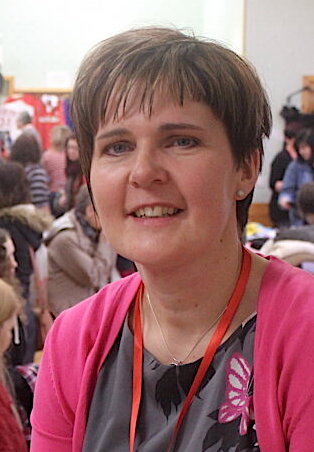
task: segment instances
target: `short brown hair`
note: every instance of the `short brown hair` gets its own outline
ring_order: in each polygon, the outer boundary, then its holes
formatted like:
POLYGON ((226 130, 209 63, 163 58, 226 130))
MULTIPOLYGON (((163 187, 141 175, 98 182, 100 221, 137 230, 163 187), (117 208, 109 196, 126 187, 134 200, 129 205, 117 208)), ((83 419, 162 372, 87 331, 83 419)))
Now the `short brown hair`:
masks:
MULTIPOLYGON (((114 104, 114 117, 117 117, 119 108, 124 112, 128 109, 130 98, 135 88, 139 101, 139 110, 146 110, 151 114, 155 94, 161 92, 168 98, 182 105, 186 99, 204 103, 210 107, 218 119, 222 121, 229 139, 236 164, 241 166, 258 148, 262 159, 263 153, 263 138, 270 135, 271 121, 271 113, 266 94, 255 71, 249 63, 229 49, 215 42, 190 36, 174 29, 149 27, 125 32, 103 41, 93 48, 83 61, 78 73, 73 93, 72 114, 80 150, 82 168, 89 185, 91 161, 93 153, 94 139, 100 125, 105 122, 108 116, 108 105, 114 104)), ((253 190, 244 201, 237 201, 237 217, 240 230, 242 230, 247 220, 247 211, 253 197, 253 190)))
POLYGON ((314 182, 312 182, 302 185, 297 194, 297 206, 300 213, 303 217, 306 215, 310 214, 314 214, 314 182))
POLYGON ((71 134, 71 130, 68 126, 64 125, 57 125, 59 126, 55 126, 52 128, 50 133, 51 143, 54 148, 58 150, 64 150, 65 148, 66 143, 67 139, 71 134))
POLYGON ((22 133, 15 141, 12 146, 9 158, 10 160, 15 161, 21 163, 24 167, 28 164, 34 163, 35 164, 40 162, 41 156, 41 150, 38 141, 35 136, 29 133, 22 133))
POLYGON ((4 163, 0 163, 0 209, 6 207, 10 207, 14 206, 18 204, 23 204, 30 203, 31 199, 30 186, 24 168, 18 163, 8 161, 4 163))

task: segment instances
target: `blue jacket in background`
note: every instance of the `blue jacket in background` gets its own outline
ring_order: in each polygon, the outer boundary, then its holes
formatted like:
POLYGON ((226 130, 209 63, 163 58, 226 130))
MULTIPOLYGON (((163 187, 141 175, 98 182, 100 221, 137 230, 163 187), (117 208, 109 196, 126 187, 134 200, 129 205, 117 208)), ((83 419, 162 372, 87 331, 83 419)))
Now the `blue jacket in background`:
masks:
POLYGON ((278 199, 278 203, 283 198, 287 200, 291 203, 292 207, 289 211, 290 225, 302 225, 303 223, 298 214, 296 204, 298 190, 299 190, 301 186, 307 183, 312 182, 314 177, 313 170, 308 163, 297 159, 289 164, 286 170, 283 181, 283 186, 278 199))

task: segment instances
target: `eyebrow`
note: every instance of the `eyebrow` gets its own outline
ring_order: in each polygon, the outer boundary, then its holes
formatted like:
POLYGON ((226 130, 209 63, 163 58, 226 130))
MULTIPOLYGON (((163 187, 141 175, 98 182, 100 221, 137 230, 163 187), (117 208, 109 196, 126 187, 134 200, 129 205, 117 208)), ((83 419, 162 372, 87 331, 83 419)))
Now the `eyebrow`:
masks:
POLYGON ((129 133, 129 130, 125 128, 118 128, 108 132, 104 132, 97 136, 96 135, 96 140, 100 140, 102 139, 116 137, 120 137, 125 135, 129 133))
POLYGON ((188 123, 164 123, 166 124, 162 124, 159 128, 159 130, 163 131, 180 130, 192 129, 193 130, 200 130, 198 131, 204 130, 203 128, 194 124, 188 123))
MULTIPOLYGON (((203 128, 190 123, 167 123, 160 125, 159 130, 162 131, 183 130, 191 129, 200 131, 204 130, 203 128)), ((108 132, 104 132, 97 136, 96 140, 98 140, 115 137, 119 137, 124 136, 131 132, 126 128, 118 128, 108 132)))

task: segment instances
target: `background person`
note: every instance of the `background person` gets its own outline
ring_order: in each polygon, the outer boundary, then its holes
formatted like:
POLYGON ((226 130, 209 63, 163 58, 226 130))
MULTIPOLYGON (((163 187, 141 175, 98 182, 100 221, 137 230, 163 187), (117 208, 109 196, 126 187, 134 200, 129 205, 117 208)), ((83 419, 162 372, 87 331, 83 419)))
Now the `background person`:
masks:
POLYGON ((31 197, 29 185, 26 174, 23 167, 19 164, 15 162, 7 162, 0 165, 0 227, 8 230, 13 241, 15 250, 14 256, 17 263, 16 276, 21 285, 21 294, 26 303, 25 306, 25 312, 27 317, 26 330, 26 334, 27 348, 25 356, 25 362, 33 362, 33 357, 36 350, 37 332, 37 326, 35 317, 30 299, 30 282, 33 271, 30 254, 30 248, 36 251, 42 243, 42 234, 51 224, 52 220, 51 216, 35 208, 31 201, 31 197))
POLYGON ((11 344, 11 332, 16 321, 16 317, 19 307, 18 303, 16 299, 16 295, 12 287, 0 278, 0 450, 5 451, 17 451, 22 452, 27 451, 27 443, 22 431, 22 424, 14 398, 9 376, 6 367, 4 354, 11 344))
MULTIPOLYGON (((24 327, 25 318, 24 309, 24 303, 20 294, 20 287, 15 277, 15 270, 17 266, 14 256, 14 245, 7 230, 0 229, 0 281, 5 281, 14 290, 15 302, 17 309, 15 320, 11 334, 11 342, 4 354, 4 360, 6 375, 12 395, 13 396, 22 422, 25 438, 29 444, 31 431, 30 420, 30 415, 33 404, 33 391, 38 369, 38 366, 33 363, 29 363, 25 364, 25 355, 26 345, 24 327)), ((0 302, 1 300, 1 289, 0 291, 0 302)))
POLYGON ((31 194, 31 200, 35 207, 50 213, 49 202, 48 177, 45 170, 40 163, 42 154, 37 141, 34 136, 30 134, 22 133, 15 141, 12 147, 9 160, 20 163, 24 167, 27 178, 29 182, 31 194))
POLYGON ((294 265, 302 268, 309 272, 314 274, 314 182, 302 185, 297 194, 297 206, 300 218, 304 220, 305 225, 295 226, 278 231, 274 239, 270 239, 266 241, 260 251, 264 254, 266 253, 280 258, 294 265))
POLYGON ((290 163, 285 173, 282 188, 278 200, 279 205, 284 209, 288 210, 289 213, 290 225, 295 226, 302 225, 303 221, 299 216, 296 204, 297 196, 299 190, 303 184, 311 182, 314 177, 314 129, 303 129, 297 134, 295 144, 297 155, 297 159, 290 163))
POLYGON ((166 451, 217 450, 312 451, 311 425, 314 411, 312 358, 313 322, 313 280, 310 275, 284 263, 252 254, 242 247, 241 239, 263 154, 262 139, 270 133, 271 116, 266 96, 254 71, 243 59, 224 47, 171 29, 148 28, 129 31, 103 41, 86 57, 78 73, 73 96, 73 117, 78 138, 82 166, 105 235, 116 251, 136 263, 139 272, 106 286, 95 295, 60 315, 56 320, 46 343, 35 393, 32 451, 55 450, 62 452, 73 450, 166 451), (297 322, 296 334, 291 333, 297 322))
POLYGON ((64 191, 66 181, 65 168, 66 164, 65 147, 66 140, 70 136, 71 132, 70 128, 65 125, 60 125, 52 128, 51 133, 51 147, 43 153, 41 162, 48 175, 48 186, 50 193, 50 207, 51 213, 56 217, 59 213, 55 205, 56 199, 59 195, 59 193, 64 191))
POLYGON ((314 226, 314 182, 310 182, 312 183, 305 184, 301 187, 298 193, 297 198, 297 207, 300 214, 301 218, 303 218, 306 224, 314 226))
POLYGON ((68 139, 66 143, 66 166, 65 171, 67 179, 65 187, 66 205, 66 210, 69 210, 73 208, 75 204, 75 200, 81 186, 85 183, 79 159, 79 152, 77 140, 76 135, 72 134, 68 139))
POLYGON ((291 122, 284 128, 284 141, 283 148, 274 158, 271 163, 271 167, 269 181, 269 186, 272 192, 269 204, 269 215, 272 222, 272 226, 277 228, 288 227, 290 223, 288 211, 281 208, 278 204, 279 195, 282 188, 284 175, 287 168, 291 161, 295 160, 297 157, 297 153, 295 149, 295 138, 297 133, 302 127, 301 123, 295 122, 291 122))
POLYGON ((6 282, 11 282, 14 278, 17 265, 14 254, 15 248, 12 240, 8 231, 4 229, 0 228, 0 238, 1 254, 0 263, 1 261, 0 270, 0 277, 3 278, 3 277, 8 281, 6 282))
POLYGON ((59 315, 63 310, 68 308, 94 293, 118 275, 114 273, 117 258, 116 254, 103 236, 93 208, 87 186, 82 186, 77 195, 75 208, 57 219, 45 238, 45 242, 48 247, 48 301, 49 307, 54 316, 59 315))
POLYGON ((68 137, 65 144, 66 164, 65 170, 66 180, 65 187, 64 191, 60 191, 58 195, 55 200, 55 210, 58 211, 59 210, 61 214, 66 212, 73 208, 75 204, 75 199, 78 192, 81 186, 85 183, 79 159, 79 153, 77 140, 75 134, 73 134, 68 137))
POLYGON ((32 118, 30 114, 26 111, 22 111, 18 116, 16 122, 17 128, 21 130, 21 133, 25 133, 30 135, 34 137, 39 145, 40 149, 42 149, 42 142, 40 134, 32 123, 32 118))
POLYGON ((21 309, 17 316, 17 322, 14 328, 11 346, 7 353, 8 362, 13 366, 23 364, 25 363, 26 346, 25 329, 24 321, 25 323, 24 304, 21 294, 21 287, 17 279, 15 274, 17 266, 18 265, 15 259, 15 246, 8 231, 4 229, 0 228, 0 278, 9 284, 14 288, 17 297, 20 301, 21 309))

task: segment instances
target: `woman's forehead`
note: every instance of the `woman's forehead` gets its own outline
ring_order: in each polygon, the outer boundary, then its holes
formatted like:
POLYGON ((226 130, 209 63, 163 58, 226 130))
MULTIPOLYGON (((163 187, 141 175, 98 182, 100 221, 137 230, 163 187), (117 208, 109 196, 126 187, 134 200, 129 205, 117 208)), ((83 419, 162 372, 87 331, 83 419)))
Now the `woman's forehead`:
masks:
POLYGON ((209 103, 209 99, 214 95, 214 88, 211 94, 208 93, 201 81, 196 75, 185 73, 184 76, 179 74, 175 74, 173 70, 162 66, 159 70, 151 73, 141 74, 122 74, 112 81, 112 84, 106 82, 101 90, 103 99, 102 117, 107 116, 107 111, 109 117, 118 114, 122 114, 130 108, 134 106, 139 110, 151 111, 157 99, 162 99, 163 103, 171 101, 177 104, 182 105, 185 100, 201 101, 209 103))
POLYGON ((190 96, 186 95, 179 99, 176 95, 168 90, 159 89, 147 95, 140 84, 135 86, 134 86, 127 96, 123 96, 123 93, 116 92, 111 95, 108 103, 104 107, 102 117, 100 121, 98 129, 107 124, 113 122, 119 122, 139 113, 141 113, 145 116, 151 117, 167 105, 172 105, 176 107, 184 107, 185 104, 189 102, 198 102, 203 105, 205 103, 191 98, 190 96))

